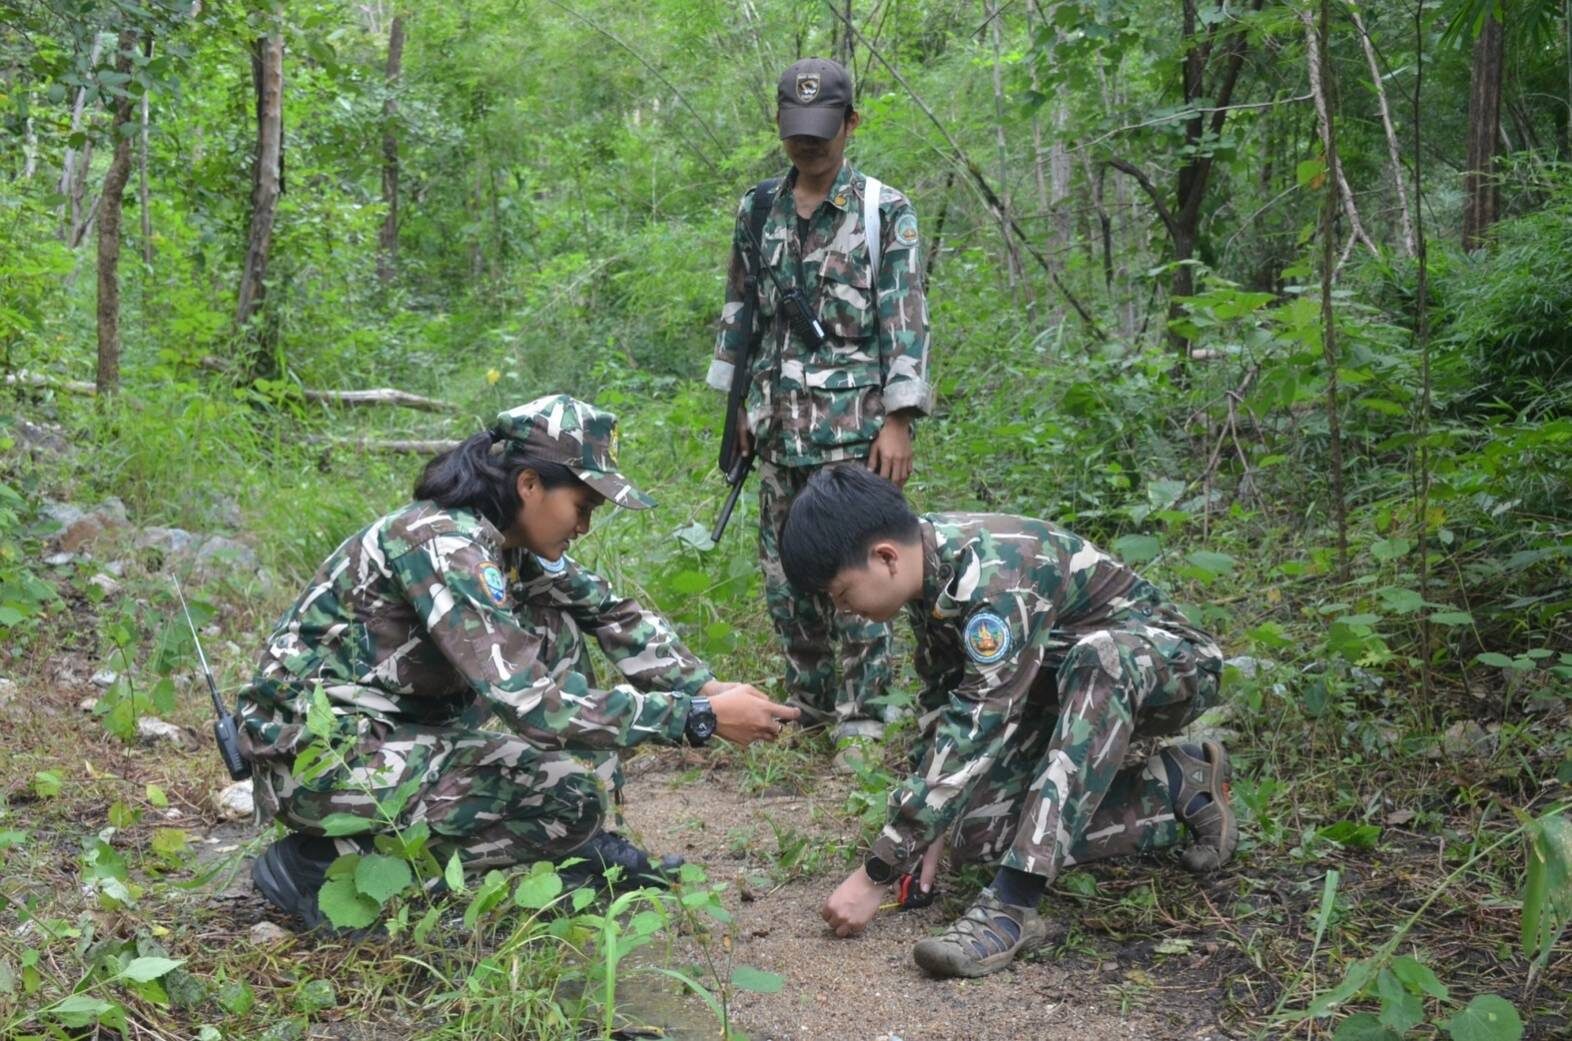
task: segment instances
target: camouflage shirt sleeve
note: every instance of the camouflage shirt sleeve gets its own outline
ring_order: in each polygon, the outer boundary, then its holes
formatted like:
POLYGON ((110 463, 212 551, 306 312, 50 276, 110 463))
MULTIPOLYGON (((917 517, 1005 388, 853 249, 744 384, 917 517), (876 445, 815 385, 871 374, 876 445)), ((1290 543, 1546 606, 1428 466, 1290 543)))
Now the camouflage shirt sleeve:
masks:
POLYGON ((582 673, 568 672, 555 681, 541 664, 541 637, 519 626, 499 563, 485 545, 462 534, 444 531, 389 559, 389 569, 440 651, 516 733, 545 748, 625 749, 649 739, 677 744, 682 738, 690 703, 686 696, 659 692, 644 693, 626 684, 602 690, 591 688, 582 673))
POLYGON ((730 389, 735 363, 741 355, 750 331, 743 328, 741 321, 745 297, 747 277, 744 230, 751 208, 754 190, 750 189, 743 197, 738 209, 733 230, 732 246, 726 281, 725 300, 717 334, 714 355, 705 380, 710 387, 724 392, 730 389))
POLYGON ((1020 594, 1000 589, 974 603, 958 621, 964 634, 977 620, 990 616, 1007 627, 1009 636, 1000 658, 988 664, 967 653, 964 671, 935 724, 932 741, 918 769, 892 790, 889 800, 887 822, 872 846, 871 854, 900 871, 913 870, 927 846, 944 833, 965 808, 978 781, 987 776, 1018 727, 1023 704, 1042 666, 1043 654, 1035 635, 1052 624, 1052 611, 1029 611, 1020 594))
POLYGON ((594 636, 612 664, 640 690, 678 691, 692 696, 715 676, 708 667, 685 647, 670 623, 660 614, 643 608, 635 599, 618 597, 606 579, 572 560, 550 587, 550 600, 573 617, 583 631, 594 636))
POLYGON ((894 203, 881 207, 881 260, 877 278, 878 341, 883 381, 883 403, 887 413, 908 408, 926 416, 932 412, 934 393, 929 381, 929 320, 924 288, 917 218, 914 208, 903 195, 885 190, 894 196, 894 203))

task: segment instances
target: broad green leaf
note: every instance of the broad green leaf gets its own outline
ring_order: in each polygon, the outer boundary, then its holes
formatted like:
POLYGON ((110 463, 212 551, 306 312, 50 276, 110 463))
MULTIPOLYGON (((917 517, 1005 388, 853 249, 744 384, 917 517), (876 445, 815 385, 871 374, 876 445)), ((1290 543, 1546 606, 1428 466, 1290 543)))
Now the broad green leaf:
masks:
POLYGON ((150 804, 156 808, 165 808, 168 804, 167 794, 157 785, 152 783, 148 783, 145 788, 145 796, 150 804))
POLYGON ((1422 993, 1441 1000, 1448 1000, 1449 990, 1430 968, 1413 956, 1403 955, 1395 958, 1391 964, 1391 971, 1414 993, 1422 993))
POLYGON ((363 833, 372 829, 374 822, 367 818, 344 812, 336 812, 328 815, 322 820, 321 825, 325 834, 330 837, 337 837, 363 833))
POLYGON ((1515 668, 1516 664, 1511 657, 1497 652, 1482 652, 1475 657, 1478 662, 1485 665, 1500 668, 1515 668))
POLYGON ((732 969, 731 980, 734 987, 741 990, 766 994, 779 992, 784 987, 784 979, 780 975, 744 965, 737 965, 732 969))
POLYGON ((1352 962, 1347 966, 1343 980, 1330 990, 1320 995, 1309 1005, 1304 1014, 1306 1018, 1314 1018, 1324 1016, 1362 991, 1369 983, 1374 973, 1374 965, 1369 959, 1362 959, 1352 962))
POLYGON ((704 573, 692 570, 685 570, 678 573, 670 580, 669 585, 674 592, 685 595, 696 595, 704 592, 711 586, 712 580, 704 573))
POLYGON ((1383 606, 1388 611, 1401 614, 1413 613, 1424 606, 1424 598, 1416 591, 1404 588, 1390 587, 1385 587, 1377 591, 1383 606))
POLYGON ((1444 1023, 1449 1035, 1455 1041, 1520 1041, 1524 1032, 1523 1024, 1516 1009, 1508 1002, 1497 995, 1486 994, 1477 996, 1463 1009, 1444 1023))
POLYGON ((1375 1014, 1368 1013, 1357 1013, 1340 1022, 1333 1035, 1333 1041, 1399 1041, 1399 1034, 1381 1023, 1375 1014))
POLYGON ((1235 558, 1220 552, 1204 550, 1197 550, 1187 554, 1187 559, 1191 564, 1213 576, 1221 576, 1232 571, 1236 563, 1235 558))
POLYGON ((111 1002, 85 994, 73 994, 56 1003, 47 1011, 68 1027, 85 1027, 91 1025, 115 1007, 111 1002))
POLYGON ((413 876, 409 866, 405 861, 382 854, 364 855, 355 869, 355 885, 359 892, 382 905, 393 896, 401 892, 413 882, 413 876))
POLYGON ((528 909, 541 909, 546 907, 562 893, 564 887, 560 876, 554 872, 544 872, 539 874, 534 874, 521 879, 514 893, 514 901, 517 906, 528 909))
POLYGON ((242 1016, 251 1010, 255 1002, 254 994, 249 984, 243 980, 233 979, 224 983, 218 990, 217 999, 220 1006, 233 1015, 242 1016))
POLYGON ((376 920, 379 909, 377 902, 359 892, 352 877, 329 878, 323 885, 318 896, 320 909, 336 928, 361 928, 369 925, 376 920))
POLYGON ((63 783, 59 774, 48 770, 41 770, 34 774, 32 782, 32 789, 39 798, 51 798, 59 794, 63 783))
POLYGON ((165 957, 146 956, 134 959, 122 971, 122 976, 137 982, 147 982, 155 979, 159 979, 184 963, 184 959, 173 959, 165 957))
POLYGON ((330 980, 318 978, 310 980, 301 986, 296 996, 296 1005, 302 1012, 311 1013, 330 1008, 337 1004, 336 989, 330 980))
POLYGON ((1157 556, 1161 548, 1158 538, 1148 534, 1128 534, 1116 538, 1112 544, 1112 549, 1125 562, 1133 565, 1147 563, 1157 556))
POLYGON ((1429 620, 1435 624, 1453 626, 1471 625, 1473 621, 1472 615, 1465 611, 1439 611, 1429 615, 1429 620))
POLYGON ((1383 968, 1377 979, 1377 993, 1381 1001, 1380 1022, 1399 1034, 1404 1033, 1424 1020, 1421 998, 1417 994, 1411 993, 1392 971, 1383 968))
POLYGON ((444 871, 444 879, 450 891, 455 894, 463 893, 466 889, 463 865, 456 849, 451 856, 444 871))
POLYGON ((1348 848, 1371 849, 1377 845, 1380 837, 1380 828, 1375 825, 1343 820, 1317 830, 1318 837, 1326 839, 1348 848))

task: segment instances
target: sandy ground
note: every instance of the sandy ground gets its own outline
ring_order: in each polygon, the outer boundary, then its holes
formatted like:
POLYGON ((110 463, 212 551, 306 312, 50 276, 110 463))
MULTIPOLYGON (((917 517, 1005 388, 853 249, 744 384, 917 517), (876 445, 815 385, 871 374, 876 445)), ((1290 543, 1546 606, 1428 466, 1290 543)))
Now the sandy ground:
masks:
MULTIPOLYGON (((838 941, 819 917, 819 905, 847 870, 839 857, 826 857, 823 873, 777 885, 767 880, 778 844, 765 818, 826 838, 840 837, 836 817, 846 798, 846 785, 832 778, 814 779, 807 794, 743 795, 736 770, 683 775, 681 753, 663 753, 629 782, 624 810, 627 828, 654 850, 679 853, 704 866, 712 880, 731 883, 724 902, 736 917, 732 953, 736 962, 780 974, 787 983, 777 994, 739 993, 734 1004, 734 1023, 756 1041, 817 1038, 922 1041, 1032 1039, 1036 1041, 1093 1041, 1222 1038, 1213 1014, 1216 995, 1184 986, 1165 987, 1157 973, 1129 965, 1139 985, 1124 987, 1126 968, 1119 960, 1045 956, 978 981, 939 981, 928 978, 909 958, 913 943, 947 925, 951 913, 936 905, 915 912, 883 912, 861 937, 838 941)), ((649 1017, 678 1037, 714 1036, 713 1016, 691 999, 670 1011, 649 1017), (696 1031, 708 1019, 707 1034, 696 1031)), ((677 953, 701 964, 702 954, 691 940, 677 953)))

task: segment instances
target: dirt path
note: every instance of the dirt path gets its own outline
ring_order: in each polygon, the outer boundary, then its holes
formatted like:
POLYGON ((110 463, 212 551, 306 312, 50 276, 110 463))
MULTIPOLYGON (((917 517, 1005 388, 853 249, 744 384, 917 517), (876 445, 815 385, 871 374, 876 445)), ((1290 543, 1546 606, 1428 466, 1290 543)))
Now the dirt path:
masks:
MULTIPOLYGON (((712 881, 731 883, 725 901, 735 918, 734 962, 781 974, 787 984, 776 994, 739 993, 734 1006, 735 1023, 756 1041, 815 1038, 926 1041, 1031 1039, 1035 1041, 1113 1041, 1117 1039, 1197 1039, 1225 1037, 1215 1022, 1216 995, 1188 984, 1165 986, 1160 974, 1113 958, 1045 956, 978 981, 938 981, 927 978, 909 959, 912 944, 946 924, 954 912, 937 905, 919 911, 881 914, 862 937, 836 941, 818 915, 819 904, 847 870, 840 856, 820 856, 817 875, 775 885, 768 880, 780 846, 767 818, 796 833, 834 842, 844 836, 837 819, 849 786, 833 778, 813 779, 806 794, 744 795, 738 771, 708 772, 694 779, 680 753, 660 753, 662 758, 629 782, 625 807, 628 829, 662 852, 679 852, 705 867, 712 881)), ((675 1017, 652 1015, 680 1037, 693 1009, 675 1017)), ((691 938, 677 954, 700 964, 703 956, 691 938)))

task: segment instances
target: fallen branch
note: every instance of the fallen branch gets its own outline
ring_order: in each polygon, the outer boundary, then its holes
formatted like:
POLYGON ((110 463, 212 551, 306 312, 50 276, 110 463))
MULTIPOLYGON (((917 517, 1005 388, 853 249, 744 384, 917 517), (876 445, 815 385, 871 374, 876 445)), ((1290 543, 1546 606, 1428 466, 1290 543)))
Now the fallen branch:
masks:
POLYGON ((308 401, 356 406, 382 405, 408 408, 423 411, 455 411, 457 407, 451 403, 391 388, 382 388, 366 390, 318 390, 301 388, 301 393, 308 401))
POLYGON ((63 380, 23 370, 19 370, 4 375, 4 383, 8 386, 26 386, 52 389, 85 396, 96 396, 97 390, 95 383, 84 381, 63 380))
MULTIPOLYGON (((392 388, 381 388, 366 390, 319 390, 300 387, 300 393, 306 400, 320 403, 356 406, 382 406, 403 407, 424 411, 456 411, 458 406, 443 400, 431 398, 392 388)), ((235 370, 233 363, 225 359, 213 356, 204 356, 197 363, 200 368, 222 373, 233 374, 235 370)))
POLYGON ((304 439, 306 443, 323 445, 328 449, 350 449, 363 452, 381 452, 385 453, 434 455, 457 447, 461 442, 454 440, 391 440, 367 438, 339 438, 316 435, 309 435, 304 439))

